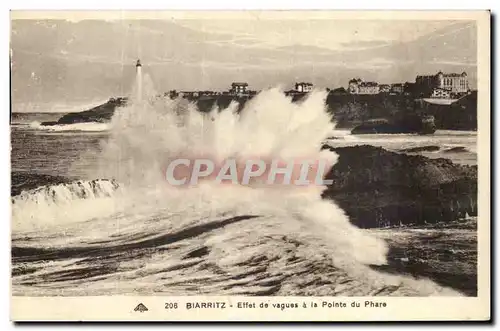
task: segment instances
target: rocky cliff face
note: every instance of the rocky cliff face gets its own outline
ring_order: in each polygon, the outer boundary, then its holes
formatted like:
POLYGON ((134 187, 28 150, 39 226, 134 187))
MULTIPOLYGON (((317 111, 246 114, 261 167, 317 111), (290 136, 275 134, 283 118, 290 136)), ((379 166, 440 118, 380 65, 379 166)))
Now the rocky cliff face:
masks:
MULTIPOLYGON (((367 120, 375 118, 385 118, 392 121, 398 121, 401 117, 406 118, 412 115, 425 114, 435 116, 435 129, 477 130, 477 92, 449 106, 440 106, 432 105, 422 109, 416 108, 413 96, 381 94, 373 95, 365 95, 337 94, 330 92, 326 100, 326 106, 328 110, 332 114, 338 128, 352 128, 359 125, 367 120)), ((45 122, 44 125, 69 124, 87 122, 106 122, 110 120, 116 108, 123 106, 127 103, 126 98, 111 99, 106 103, 89 110, 64 115, 56 122, 45 122)), ((244 105, 253 95, 246 96, 224 95, 189 97, 188 101, 196 103, 200 111, 207 112, 217 106, 221 109, 226 109, 233 100, 239 103, 239 109, 242 109, 244 105)), ((308 95, 306 93, 292 95, 292 99, 295 103, 308 95)))
POLYGON ((413 115, 430 115, 434 117, 436 129, 459 130, 477 130, 477 92, 474 92, 450 105, 436 105, 426 104, 423 106, 414 101, 415 97, 410 95, 393 95, 382 93, 374 95, 354 95, 348 94, 338 95, 330 93, 326 101, 328 109, 334 116, 338 128, 352 128, 370 119, 377 118, 384 118, 392 121, 396 121, 401 117, 405 117, 413 115))
POLYGON ((390 152, 378 147, 365 145, 352 147, 335 148, 323 146, 339 154, 339 161, 326 177, 334 181, 323 194, 324 197, 336 201, 347 214, 355 225, 364 228, 370 228, 404 224, 421 224, 454 221, 461 217, 477 215, 477 167, 457 165, 446 159, 431 159, 421 156, 412 156, 390 152))

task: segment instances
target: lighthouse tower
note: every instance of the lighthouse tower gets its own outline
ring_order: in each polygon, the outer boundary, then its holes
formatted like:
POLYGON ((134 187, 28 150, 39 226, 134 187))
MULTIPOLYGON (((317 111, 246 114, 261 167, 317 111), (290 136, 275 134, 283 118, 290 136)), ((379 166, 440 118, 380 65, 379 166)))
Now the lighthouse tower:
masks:
POLYGON ((140 61, 140 59, 138 59, 136 63, 136 102, 141 102, 142 100, 142 65, 140 61))

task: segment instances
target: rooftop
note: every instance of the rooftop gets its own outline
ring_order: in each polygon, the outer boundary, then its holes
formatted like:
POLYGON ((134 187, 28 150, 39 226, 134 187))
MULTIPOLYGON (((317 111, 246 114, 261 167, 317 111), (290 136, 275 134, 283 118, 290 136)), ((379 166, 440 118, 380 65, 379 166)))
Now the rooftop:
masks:
POLYGON ((374 82, 363 82, 359 85, 362 87, 373 87, 378 86, 378 83, 374 82))
POLYGON ((467 74, 466 72, 458 73, 444 73, 441 71, 440 70, 437 74, 425 75, 417 75, 417 78, 422 77, 435 77, 441 74, 442 75, 445 77, 463 77, 467 76, 467 74))

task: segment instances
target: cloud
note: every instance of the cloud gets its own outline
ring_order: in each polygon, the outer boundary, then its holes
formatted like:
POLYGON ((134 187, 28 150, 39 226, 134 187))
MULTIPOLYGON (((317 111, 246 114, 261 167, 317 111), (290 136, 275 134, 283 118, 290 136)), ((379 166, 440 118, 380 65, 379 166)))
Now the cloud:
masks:
POLYGON ((311 45, 293 44, 295 45, 291 45, 279 47, 276 49, 283 51, 294 53, 308 53, 312 55, 326 55, 334 53, 335 51, 333 50, 321 47, 311 45))
POLYGON ((475 62, 466 61, 466 62, 461 61, 445 60, 434 60, 427 63, 431 64, 446 65, 464 67, 477 67, 477 63, 475 62))
POLYGON ((379 47, 388 45, 390 43, 389 42, 381 40, 360 40, 358 41, 345 42, 341 43, 342 48, 355 49, 363 49, 379 47))
POLYGON ((305 40, 304 31, 327 31, 319 26, 298 26, 294 34, 285 34, 276 44, 271 42, 278 39, 274 31, 256 33, 250 28, 237 33, 222 33, 200 27, 186 27, 170 20, 121 21, 111 22, 98 21, 73 23, 66 21, 47 21, 40 24, 30 20, 21 22, 13 21, 11 46, 13 50, 13 86, 16 100, 53 99, 83 96, 93 96, 97 93, 104 96, 120 93, 133 77, 135 59, 140 56, 145 70, 153 75, 159 90, 182 88, 224 88, 233 80, 246 80, 257 89, 278 82, 290 84, 297 80, 307 80, 317 84, 332 86, 343 84, 356 75, 372 80, 395 82, 413 80, 417 74, 439 70, 466 71, 473 77, 477 49, 475 41, 476 31, 468 24, 460 23, 437 30, 410 41, 379 40, 380 34, 373 33, 373 41, 363 36, 346 35, 344 39, 335 38, 337 31, 328 30, 330 42, 318 42, 315 37, 305 40), (43 79, 44 84, 27 87, 33 71, 43 79))
POLYGON ((187 42, 193 44, 200 44, 222 46, 227 46, 234 47, 247 48, 274 49, 274 46, 261 40, 253 38, 246 37, 232 36, 232 37, 220 39, 205 40, 196 42, 187 42))

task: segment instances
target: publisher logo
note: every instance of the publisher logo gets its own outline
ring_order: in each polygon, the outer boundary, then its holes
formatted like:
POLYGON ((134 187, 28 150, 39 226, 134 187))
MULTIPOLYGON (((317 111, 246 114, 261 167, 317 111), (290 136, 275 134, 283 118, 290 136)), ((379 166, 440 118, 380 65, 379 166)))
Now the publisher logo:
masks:
POLYGON ((134 309, 134 311, 142 313, 146 311, 148 311, 148 309, 143 303, 139 303, 134 309))

